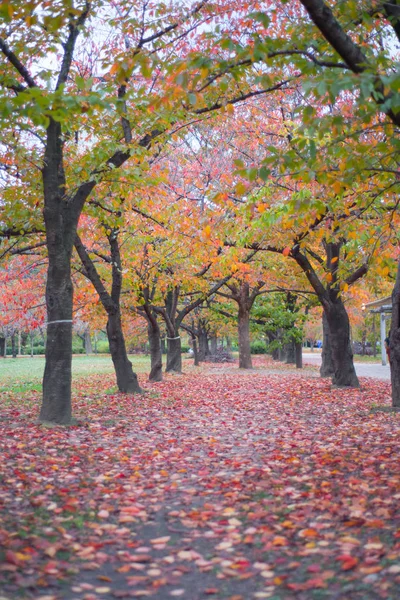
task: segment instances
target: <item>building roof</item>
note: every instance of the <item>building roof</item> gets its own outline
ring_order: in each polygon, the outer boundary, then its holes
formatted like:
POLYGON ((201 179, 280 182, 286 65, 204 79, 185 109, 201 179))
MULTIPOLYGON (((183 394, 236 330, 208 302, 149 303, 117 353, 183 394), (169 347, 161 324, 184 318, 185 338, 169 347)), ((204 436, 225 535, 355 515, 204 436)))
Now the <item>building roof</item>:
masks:
POLYGON ((370 310, 379 309, 373 312, 384 312, 385 310, 389 312, 392 308, 392 298, 393 297, 389 296, 384 298, 368 303, 364 305, 365 309, 370 310))

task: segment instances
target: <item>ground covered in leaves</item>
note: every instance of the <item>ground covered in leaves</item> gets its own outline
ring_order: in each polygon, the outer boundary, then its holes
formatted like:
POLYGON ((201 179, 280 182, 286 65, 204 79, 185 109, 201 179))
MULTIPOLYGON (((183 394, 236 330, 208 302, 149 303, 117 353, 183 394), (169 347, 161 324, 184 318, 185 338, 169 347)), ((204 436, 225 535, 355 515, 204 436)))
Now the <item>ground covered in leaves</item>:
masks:
POLYGON ((400 584, 400 471, 399 460, 400 414, 378 410, 389 405, 389 383, 364 378, 361 390, 331 390, 329 381, 280 372, 268 373, 266 359, 258 359, 261 369, 243 373, 234 365, 193 369, 183 376, 169 376, 163 383, 148 385, 145 397, 103 393, 113 385, 112 375, 94 376, 81 381, 74 402, 74 413, 83 421, 79 426, 47 428, 36 423, 39 392, 16 396, 10 391, 1 394, 0 476, 0 599, 91 600, 120 598, 249 600, 254 598, 287 599, 398 599, 400 584))

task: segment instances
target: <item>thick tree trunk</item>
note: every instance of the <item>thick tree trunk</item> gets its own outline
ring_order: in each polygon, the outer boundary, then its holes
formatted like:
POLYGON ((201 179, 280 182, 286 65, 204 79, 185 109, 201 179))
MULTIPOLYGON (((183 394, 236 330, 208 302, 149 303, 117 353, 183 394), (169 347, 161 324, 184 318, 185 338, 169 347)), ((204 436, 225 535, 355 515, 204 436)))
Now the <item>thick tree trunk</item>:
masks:
POLYGON ((251 369, 252 367, 251 351, 250 346, 250 311, 245 307, 239 304, 238 319, 238 332, 239 354, 239 368, 246 369, 251 369))
POLYGON ((122 329, 121 318, 119 311, 112 312, 108 313, 107 332, 111 355, 116 375, 118 388, 122 393, 143 393, 139 385, 136 373, 133 372, 131 363, 128 358, 122 329))
POLYGON ((296 368, 300 369, 303 367, 302 360, 302 342, 296 342, 295 344, 296 364, 296 368))
POLYGON ((207 331, 203 328, 199 327, 199 333, 198 337, 199 343, 199 359, 200 361, 204 361, 210 353, 209 349, 207 331))
POLYGON ((295 364, 296 362, 296 353, 295 342, 292 340, 286 344, 285 345, 285 360, 286 364, 295 364))
POLYGON ((167 359, 166 372, 171 372, 181 373, 182 371, 181 343, 181 339, 179 335, 175 335, 173 338, 167 337, 167 359))
POLYGON ((149 381, 156 382, 162 381, 163 377, 162 372, 162 354, 161 350, 160 329, 158 323, 154 318, 154 322, 148 321, 148 338, 150 350, 151 364, 151 370, 149 376, 149 381))
POLYGON ((325 311, 323 311, 322 322, 323 336, 322 355, 321 353, 322 361, 320 369, 320 374, 321 378, 326 378, 334 376, 334 371, 331 352, 331 345, 329 327, 325 311))
POLYGON ((346 387, 359 388, 359 382, 354 368, 353 359, 353 354, 350 341, 350 327, 347 312, 342 301, 339 299, 330 302, 329 309, 326 309, 326 314, 329 327, 331 351, 334 373, 332 379, 332 384, 337 387, 346 387))
POLYGON ((395 286, 392 295, 392 316, 391 327, 389 337, 389 357, 392 388, 392 403, 393 407, 400 408, 400 260, 399 260, 395 286))
POLYGON ((71 422, 71 377, 72 355, 72 323, 73 289, 70 272, 70 263, 71 253, 66 250, 62 233, 50 224, 47 228, 48 248, 48 267, 46 291, 47 319, 48 319, 45 355, 45 368, 43 380, 43 399, 39 418, 43 422, 53 422, 61 424, 67 424, 71 422))

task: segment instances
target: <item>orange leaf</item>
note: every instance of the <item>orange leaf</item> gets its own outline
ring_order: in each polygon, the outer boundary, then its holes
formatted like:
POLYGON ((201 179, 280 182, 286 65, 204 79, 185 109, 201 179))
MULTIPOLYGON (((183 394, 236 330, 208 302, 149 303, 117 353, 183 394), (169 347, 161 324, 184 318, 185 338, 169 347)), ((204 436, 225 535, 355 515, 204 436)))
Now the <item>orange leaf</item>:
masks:
POLYGON ((283 256, 287 257, 287 255, 288 257, 291 251, 291 248, 290 247, 286 247, 282 252, 283 256))

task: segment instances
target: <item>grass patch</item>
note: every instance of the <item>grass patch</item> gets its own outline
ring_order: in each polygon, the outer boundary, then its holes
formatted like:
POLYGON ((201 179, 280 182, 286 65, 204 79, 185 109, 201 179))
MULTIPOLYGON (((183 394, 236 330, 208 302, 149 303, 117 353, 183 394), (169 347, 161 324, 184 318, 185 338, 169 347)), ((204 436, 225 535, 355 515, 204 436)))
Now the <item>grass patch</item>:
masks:
MULTIPOLYGON (((9 391, 18 394, 34 391, 41 391, 42 380, 44 371, 45 361, 44 357, 27 357, 0 359, 0 392, 5 392, 9 391)), ((72 364, 72 376, 74 380, 98 374, 114 374, 114 369, 110 355, 105 355, 97 356, 93 355, 87 356, 78 355, 73 357, 72 364)), ((134 371, 140 374, 149 372, 150 368, 150 357, 143 355, 135 355, 130 357, 134 371)))

